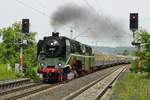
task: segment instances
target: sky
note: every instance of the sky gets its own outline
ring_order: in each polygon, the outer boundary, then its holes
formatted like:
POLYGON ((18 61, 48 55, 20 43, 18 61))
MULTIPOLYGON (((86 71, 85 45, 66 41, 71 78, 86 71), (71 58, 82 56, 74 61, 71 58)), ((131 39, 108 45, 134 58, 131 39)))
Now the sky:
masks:
MULTIPOLYGON (((150 31, 150 14, 148 10, 150 9, 150 5, 149 7, 150 1, 148 0, 0 0, 1 1, 0 6, 0 28, 2 28, 10 26, 16 21, 20 21, 24 18, 29 18, 30 20, 30 31, 37 32, 38 32, 38 35, 36 36, 36 40, 42 39, 45 36, 49 36, 54 29, 52 27, 50 23, 52 19, 51 18, 54 12, 58 10, 60 6, 62 6, 66 4, 75 4, 81 6, 89 7, 90 6, 94 8, 96 13, 100 14, 100 16, 106 16, 118 22, 124 28, 125 32, 129 36, 123 39, 127 42, 123 42, 117 43, 112 40, 107 40, 101 38, 95 38, 95 39, 88 37, 78 37, 77 40, 83 43, 90 45, 109 46, 114 46, 112 47, 119 46, 131 46, 131 41, 133 40, 131 31, 129 29, 129 13, 134 12, 138 12, 139 14, 139 26, 146 30, 150 31)), ((71 24, 60 29, 61 35, 66 35, 64 36, 70 37, 70 30, 71 24)), ((74 38, 83 32, 77 32, 75 29, 73 34, 74 38)))

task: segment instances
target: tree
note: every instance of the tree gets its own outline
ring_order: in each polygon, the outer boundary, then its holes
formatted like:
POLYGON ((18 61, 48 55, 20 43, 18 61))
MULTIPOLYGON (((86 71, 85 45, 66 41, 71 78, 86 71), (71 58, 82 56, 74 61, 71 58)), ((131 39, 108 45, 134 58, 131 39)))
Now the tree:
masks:
POLYGON ((143 47, 144 45, 143 49, 140 54, 140 59, 141 59, 143 63, 142 64, 143 69, 144 68, 147 73, 148 71, 148 76, 150 79, 150 33, 149 33, 145 31, 141 31, 137 37, 137 42, 138 40, 139 44, 140 42, 143 47))
MULTIPOLYGON (((19 63, 19 46, 18 44, 21 39, 21 37, 22 33, 20 33, 20 29, 21 23, 19 22, 17 22, 12 25, 12 26, 1 29, 0 30, 0 34, 2 37, 2 43, 0 43, 0 62, 5 64, 9 64, 8 63, 13 67, 15 66, 15 63, 19 63)), ((36 66, 36 46, 35 37, 37 33, 35 32, 32 32, 28 33, 29 34, 23 36, 23 39, 27 40, 27 45, 25 45, 23 46, 24 52, 24 64, 27 66, 36 66)))

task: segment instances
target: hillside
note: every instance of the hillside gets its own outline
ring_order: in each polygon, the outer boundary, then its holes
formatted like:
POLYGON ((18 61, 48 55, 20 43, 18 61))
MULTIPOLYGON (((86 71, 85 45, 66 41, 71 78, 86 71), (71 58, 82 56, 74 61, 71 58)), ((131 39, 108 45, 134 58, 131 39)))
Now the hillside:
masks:
POLYGON ((135 52, 135 48, 133 47, 101 47, 93 46, 93 47, 96 51, 100 51, 105 53, 114 54, 122 54, 124 51, 125 50, 129 51, 130 55, 134 50, 135 52))

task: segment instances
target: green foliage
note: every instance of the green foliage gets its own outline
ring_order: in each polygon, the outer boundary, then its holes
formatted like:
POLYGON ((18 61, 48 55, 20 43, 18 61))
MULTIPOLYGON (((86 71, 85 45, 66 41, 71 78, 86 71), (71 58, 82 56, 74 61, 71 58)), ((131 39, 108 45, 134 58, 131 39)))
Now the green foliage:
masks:
MULTIPOLYGON (((20 29, 21 23, 19 22, 14 23, 11 27, 7 27, 2 29, 0 29, 0 36, 2 36, 2 43, 0 43, 0 63, 5 64, 10 64, 10 66, 14 68, 15 64, 15 63, 19 63, 19 55, 20 49, 19 45, 18 45, 21 40, 21 35, 23 38, 23 40, 27 40, 27 45, 23 45, 23 51, 24 67, 26 68, 31 67, 35 67, 37 66, 36 59, 36 46, 35 37, 37 33, 35 32, 31 32, 27 34, 24 34, 20 33, 20 29)), ((20 76, 19 73, 18 76, 20 76)))
POLYGON ((37 74, 37 67, 29 67, 27 68, 26 68, 25 72, 25 76, 30 78, 34 80, 36 82, 42 81, 41 80, 37 74))
POLYGON ((145 48, 144 46, 144 50, 149 51, 150 53, 150 33, 149 33, 145 31, 141 31, 138 36, 137 38, 140 43, 144 44, 145 48))
POLYGON ((20 74, 19 73, 15 73, 11 70, 13 69, 7 69, 7 65, 5 64, 0 64, 0 80, 7 80, 12 79, 16 79, 18 76, 18 74, 20 78, 20 74))
POLYGON ((124 77, 123 78, 123 79, 118 81, 115 86, 113 90, 113 92, 110 98, 110 100, 150 100, 150 80, 146 78, 147 76, 147 74, 145 73, 139 74, 133 73, 129 73, 124 77))
POLYGON ((148 72, 148 76, 150 79, 150 33, 149 33, 145 31, 140 31, 136 37, 137 42, 140 43, 141 47, 141 51, 139 52, 137 51, 133 53, 135 54, 133 54, 136 58, 133 62, 132 60, 132 64, 131 71, 133 71, 137 72, 137 65, 138 67, 137 63, 139 58, 142 62, 141 65, 141 71, 148 72))
POLYGON ((137 72, 137 66, 136 68, 137 64, 137 61, 135 60, 134 59, 131 63, 130 71, 133 72, 137 72))
POLYGON ((140 56, 141 61, 142 59, 142 67, 144 70, 145 71, 149 73, 148 76, 150 79, 150 33, 149 33, 145 31, 141 31, 141 34, 140 32, 137 38, 138 41, 143 45, 144 45, 144 47, 140 54, 139 53, 140 56))

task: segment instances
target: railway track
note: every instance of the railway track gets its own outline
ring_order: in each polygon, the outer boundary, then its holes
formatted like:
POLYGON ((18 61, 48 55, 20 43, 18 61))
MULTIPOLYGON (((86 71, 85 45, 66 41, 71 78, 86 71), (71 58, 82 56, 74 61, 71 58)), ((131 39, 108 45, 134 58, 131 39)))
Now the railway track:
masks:
MULTIPOLYGON (((6 91, 0 92, 0 100, 14 100, 18 99, 23 100, 41 100, 46 99, 44 100, 49 100, 49 98, 51 98, 50 100, 61 100, 59 99, 68 100, 73 100, 71 99, 80 100, 85 100, 83 99, 84 98, 80 99, 77 97, 79 96, 87 90, 93 86, 97 84, 97 83, 102 81, 114 72, 118 70, 119 70, 120 66, 112 67, 113 68, 104 69, 100 71, 98 71, 94 73, 81 77, 64 84, 56 83, 58 84, 44 84, 38 83, 40 84, 35 83, 31 83, 27 85, 13 89, 9 91, 6 91)), ((106 87, 109 88, 111 84, 110 84, 106 87)), ((105 93, 103 91, 103 93, 101 95, 105 93)), ((107 90, 106 88, 105 91, 107 90)), ((90 100, 92 100, 91 98, 90 100)))
POLYGON ((82 88, 78 90, 63 98, 62 100, 100 100, 101 97, 105 94, 108 89, 112 87, 111 85, 112 85, 121 74, 121 73, 125 71, 127 67, 125 67, 127 66, 123 67, 113 71, 113 73, 108 73, 110 74, 105 75, 100 78, 89 84, 88 84, 82 88))
MULTIPOLYGON (((101 81, 106 78, 110 75, 116 71, 121 67, 121 68, 125 68, 122 66, 118 66, 114 67, 113 69, 113 67, 106 69, 104 69, 100 71, 98 71, 94 73, 84 76, 80 78, 75 79, 69 82, 64 84, 58 85, 54 88, 49 88, 45 90, 43 89, 44 91, 37 92, 37 90, 35 94, 29 95, 25 97, 25 96, 19 100, 38 100, 36 99, 41 100, 62 100, 60 99, 67 100, 73 100, 71 99, 80 100, 86 100, 82 98, 83 99, 76 99, 77 95, 78 96, 87 90, 91 87, 95 85, 99 82, 103 82, 101 81)), ((109 86, 107 88, 111 87, 110 86, 110 83, 109 86)), ((91 100, 93 99, 88 99, 91 100)), ((109 80, 108 82, 110 82, 109 80)), ((103 93, 104 95, 104 92, 103 93)))
POLYGON ((22 78, 20 79, 5 81, 1 81, 0 86, 0 100, 13 100, 17 99, 21 97, 23 97, 27 95, 29 95, 42 90, 46 89, 51 87, 52 85, 45 84, 39 83, 34 83, 30 80, 32 79, 26 78, 22 78))
POLYGON ((2 96, 13 92, 18 91, 22 89, 22 90, 25 89, 33 87, 41 84, 42 83, 29 83, 27 84, 22 86, 18 86, 10 89, 4 90, 3 89, 0 93, 0 96, 2 96))
POLYGON ((59 84, 39 84, 41 83, 37 84, 35 83, 33 84, 32 84, 28 86, 21 87, 17 89, 15 89, 6 93, 2 93, 0 97, 0 100, 14 100, 25 97, 26 96, 39 92, 53 87, 59 84))

